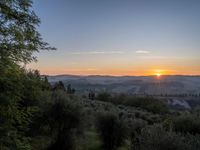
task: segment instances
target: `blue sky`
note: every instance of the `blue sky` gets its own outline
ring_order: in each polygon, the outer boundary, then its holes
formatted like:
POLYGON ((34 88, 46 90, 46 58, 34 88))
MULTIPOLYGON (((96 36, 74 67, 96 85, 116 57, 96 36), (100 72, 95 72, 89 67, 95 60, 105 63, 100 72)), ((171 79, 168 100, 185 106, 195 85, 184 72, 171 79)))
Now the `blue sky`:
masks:
POLYGON ((57 51, 47 52, 47 51, 37 54, 39 62, 29 65, 33 68, 39 69, 43 74, 99 74, 124 75, 142 75, 155 74, 159 72, 162 74, 200 74, 200 1, 198 0, 41 0, 34 0, 34 9, 36 13, 41 19, 41 24, 38 29, 42 35, 45 41, 49 42, 53 46, 57 47, 57 51))

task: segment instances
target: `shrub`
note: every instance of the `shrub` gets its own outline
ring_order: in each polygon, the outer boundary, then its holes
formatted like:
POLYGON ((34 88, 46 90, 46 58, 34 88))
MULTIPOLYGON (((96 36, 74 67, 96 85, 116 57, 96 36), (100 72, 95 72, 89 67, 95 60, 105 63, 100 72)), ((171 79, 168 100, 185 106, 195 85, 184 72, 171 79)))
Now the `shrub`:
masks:
POLYGON ((137 135, 138 134, 140 134, 142 129, 147 126, 147 122, 141 119, 134 119, 131 123, 130 125, 129 123, 129 132, 131 137, 133 137, 137 135))
POLYGON ((178 117, 173 118, 173 126, 175 131, 178 132, 186 133, 197 134, 197 133, 200 134, 200 118, 196 116, 192 115, 188 115, 190 114, 186 115, 182 115, 178 117))
POLYGON ((62 81, 58 81, 60 82, 57 82, 53 85, 52 90, 56 91, 57 90, 61 90, 66 91, 64 84, 62 81))
POLYGON ((111 95, 110 94, 106 92, 101 92, 103 93, 99 93, 96 98, 97 100, 109 102, 111 101, 111 95))
POLYGON ((183 137, 180 135, 173 132, 168 132, 165 130, 164 130, 162 126, 158 125, 154 125, 154 126, 144 128, 141 132, 141 134, 131 139, 132 144, 131 145, 131 150, 189 150, 189 146, 183 141, 183 137))
POLYGON ((125 141, 126 137, 126 128, 123 122, 116 117, 115 115, 111 114, 100 114, 97 118, 96 126, 103 144, 103 149, 108 150, 113 150, 123 145, 125 141))
POLYGON ((53 150, 57 149, 62 150, 70 149, 71 150, 75 149, 75 139, 77 134, 81 132, 82 126, 82 117, 81 119, 82 114, 79 107, 71 102, 70 101, 67 97, 66 93, 62 91, 56 91, 55 93, 54 91, 52 98, 53 102, 45 114, 45 116, 47 124, 46 124, 49 128, 49 133, 51 134, 52 140, 51 144, 48 149, 53 150))
POLYGON ((131 98, 127 98, 123 103, 124 105, 138 107, 145 109, 148 111, 155 113, 164 114, 168 112, 167 106, 161 101, 153 98, 144 97, 144 98, 139 97, 135 98, 136 97, 129 97, 131 98))
POLYGON ((99 94, 98 95, 96 99, 102 101, 110 102, 116 105, 123 105, 128 106, 139 107, 148 111, 159 114, 163 114, 168 113, 168 109, 165 103, 160 100, 150 97, 136 97, 124 95, 123 94, 119 95, 112 96, 108 93, 104 92, 99 94))
POLYGON ((190 150, 199 150, 200 148, 200 135, 198 134, 199 135, 195 135, 187 134, 184 139, 184 142, 188 145, 190 150))

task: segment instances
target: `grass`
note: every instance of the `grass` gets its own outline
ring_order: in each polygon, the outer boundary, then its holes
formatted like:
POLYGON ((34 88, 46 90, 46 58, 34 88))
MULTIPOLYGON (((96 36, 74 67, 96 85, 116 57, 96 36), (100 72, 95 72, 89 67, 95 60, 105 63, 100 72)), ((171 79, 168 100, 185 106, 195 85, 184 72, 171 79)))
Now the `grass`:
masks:
MULTIPOLYGON (((82 145, 81 146, 81 150, 102 150, 101 145, 102 145, 97 133, 95 132, 97 131, 92 130, 91 131, 87 131, 85 134, 84 144, 82 145)), ((125 145, 125 146, 119 148, 116 150, 128 150, 129 145, 129 141, 127 141, 125 145)))
POLYGON ((101 143, 99 139, 98 134, 94 131, 86 131, 85 134, 84 144, 83 144, 81 149, 84 150, 100 150, 101 148, 101 143))

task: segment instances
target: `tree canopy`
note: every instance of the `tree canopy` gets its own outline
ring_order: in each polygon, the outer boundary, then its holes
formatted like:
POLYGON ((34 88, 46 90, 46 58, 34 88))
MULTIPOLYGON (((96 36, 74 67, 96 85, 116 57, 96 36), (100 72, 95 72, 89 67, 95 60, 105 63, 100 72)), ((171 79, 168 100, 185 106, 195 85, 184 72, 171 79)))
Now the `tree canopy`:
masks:
POLYGON ((33 56, 33 52, 37 52, 44 49, 49 50, 56 49, 52 47, 50 47, 48 43, 44 42, 40 34, 37 30, 38 25, 40 24, 40 20, 33 10, 32 9, 32 0, 1 0, 0 3, 0 61, 10 60, 19 63, 24 62, 22 63, 27 63, 37 59, 33 56))

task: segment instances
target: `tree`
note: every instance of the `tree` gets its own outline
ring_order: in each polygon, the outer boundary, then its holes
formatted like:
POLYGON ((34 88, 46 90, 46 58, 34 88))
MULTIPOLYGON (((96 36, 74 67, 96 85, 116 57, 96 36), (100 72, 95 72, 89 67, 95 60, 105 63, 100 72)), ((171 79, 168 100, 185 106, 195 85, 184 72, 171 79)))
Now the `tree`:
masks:
POLYGON ((66 91, 65 87, 62 81, 58 81, 60 82, 55 83, 53 87, 53 89, 54 91, 59 90, 66 91))
POLYGON ((17 149, 23 150, 31 149, 29 138, 27 134, 32 117, 37 109, 37 102, 40 91, 42 91, 41 85, 44 83, 41 79, 38 71, 32 72, 34 71, 29 72, 18 64, 26 64, 37 59, 33 55, 33 53, 43 49, 49 50, 52 49, 56 49, 49 46, 48 43, 44 42, 40 34, 36 29, 40 22, 40 19, 36 15, 32 9, 32 0, 1 0, 0 3, 0 101, 0 149, 17 149))
POLYGON ((111 99, 111 95, 107 92, 103 92, 98 94, 96 99, 102 101, 109 101, 111 99))
POLYGON ((12 68, 5 68, 0 63, 0 149, 18 149, 20 148, 27 147, 27 142, 26 138, 24 138, 23 134, 23 130, 19 135, 18 128, 19 126, 23 127, 25 126, 19 123, 23 121, 25 124, 26 120, 22 118, 24 113, 18 109, 19 102, 21 99, 21 95, 23 90, 23 86, 20 80, 24 77, 22 73, 22 72, 17 71, 19 70, 19 66, 12 64, 12 68), (17 140, 20 139, 22 140, 17 140))
POLYGON ((33 56, 33 52, 37 52, 41 49, 47 49, 45 50, 56 49, 51 47, 50 47, 48 43, 44 42, 40 34, 36 29, 36 27, 40 24, 40 20, 36 14, 34 12, 31 7, 32 7, 32 0, 1 0, 0 3, 0 50, 1 48, 0 55, 0 61, 7 61, 8 59, 13 62, 18 62, 27 63, 37 59, 33 56))
POLYGON ((75 104, 71 103, 68 98, 65 92, 61 91, 55 91, 52 96, 53 105, 51 103, 50 107, 45 114, 44 118, 47 122, 47 126, 49 126, 51 137, 52 135, 52 141, 48 149, 50 150, 54 150, 58 149, 61 150, 65 150, 69 149, 72 150, 76 148, 74 138, 77 134, 81 133, 82 125, 82 117, 81 108, 75 104))
POLYGON ((100 114, 97 119, 97 123, 96 124, 97 130, 99 133, 101 139, 103 143, 103 149, 108 150, 113 150, 118 148, 124 144, 126 137, 126 127, 124 123, 120 120, 113 114, 100 114))
POLYGON ((67 89, 67 93, 70 94, 74 94, 75 93, 75 89, 71 87, 71 84, 68 84, 67 89))
POLYGON ((95 92, 91 90, 90 90, 88 94, 88 98, 91 100, 94 100, 95 98, 95 92))
POLYGON ((46 89, 50 90, 51 89, 51 85, 48 80, 48 79, 46 75, 44 78, 44 83, 45 83, 43 88, 46 89))
POLYGON ((30 124, 33 120, 34 115, 38 110, 38 103, 41 97, 40 96, 43 91, 43 86, 45 83, 40 77, 37 71, 33 72, 32 70, 28 72, 17 65, 13 63, 13 66, 8 68, 0 69, 1 74, 0 79, 0 149, 20 149, 25 150, 31 148, 29 139, 30 139, 29 135, 28 135, 30 124))
POLYGON ((67 93, 70 94, 71 94, 72 91, 71 84, 68 84, 67 89, 67 93))

